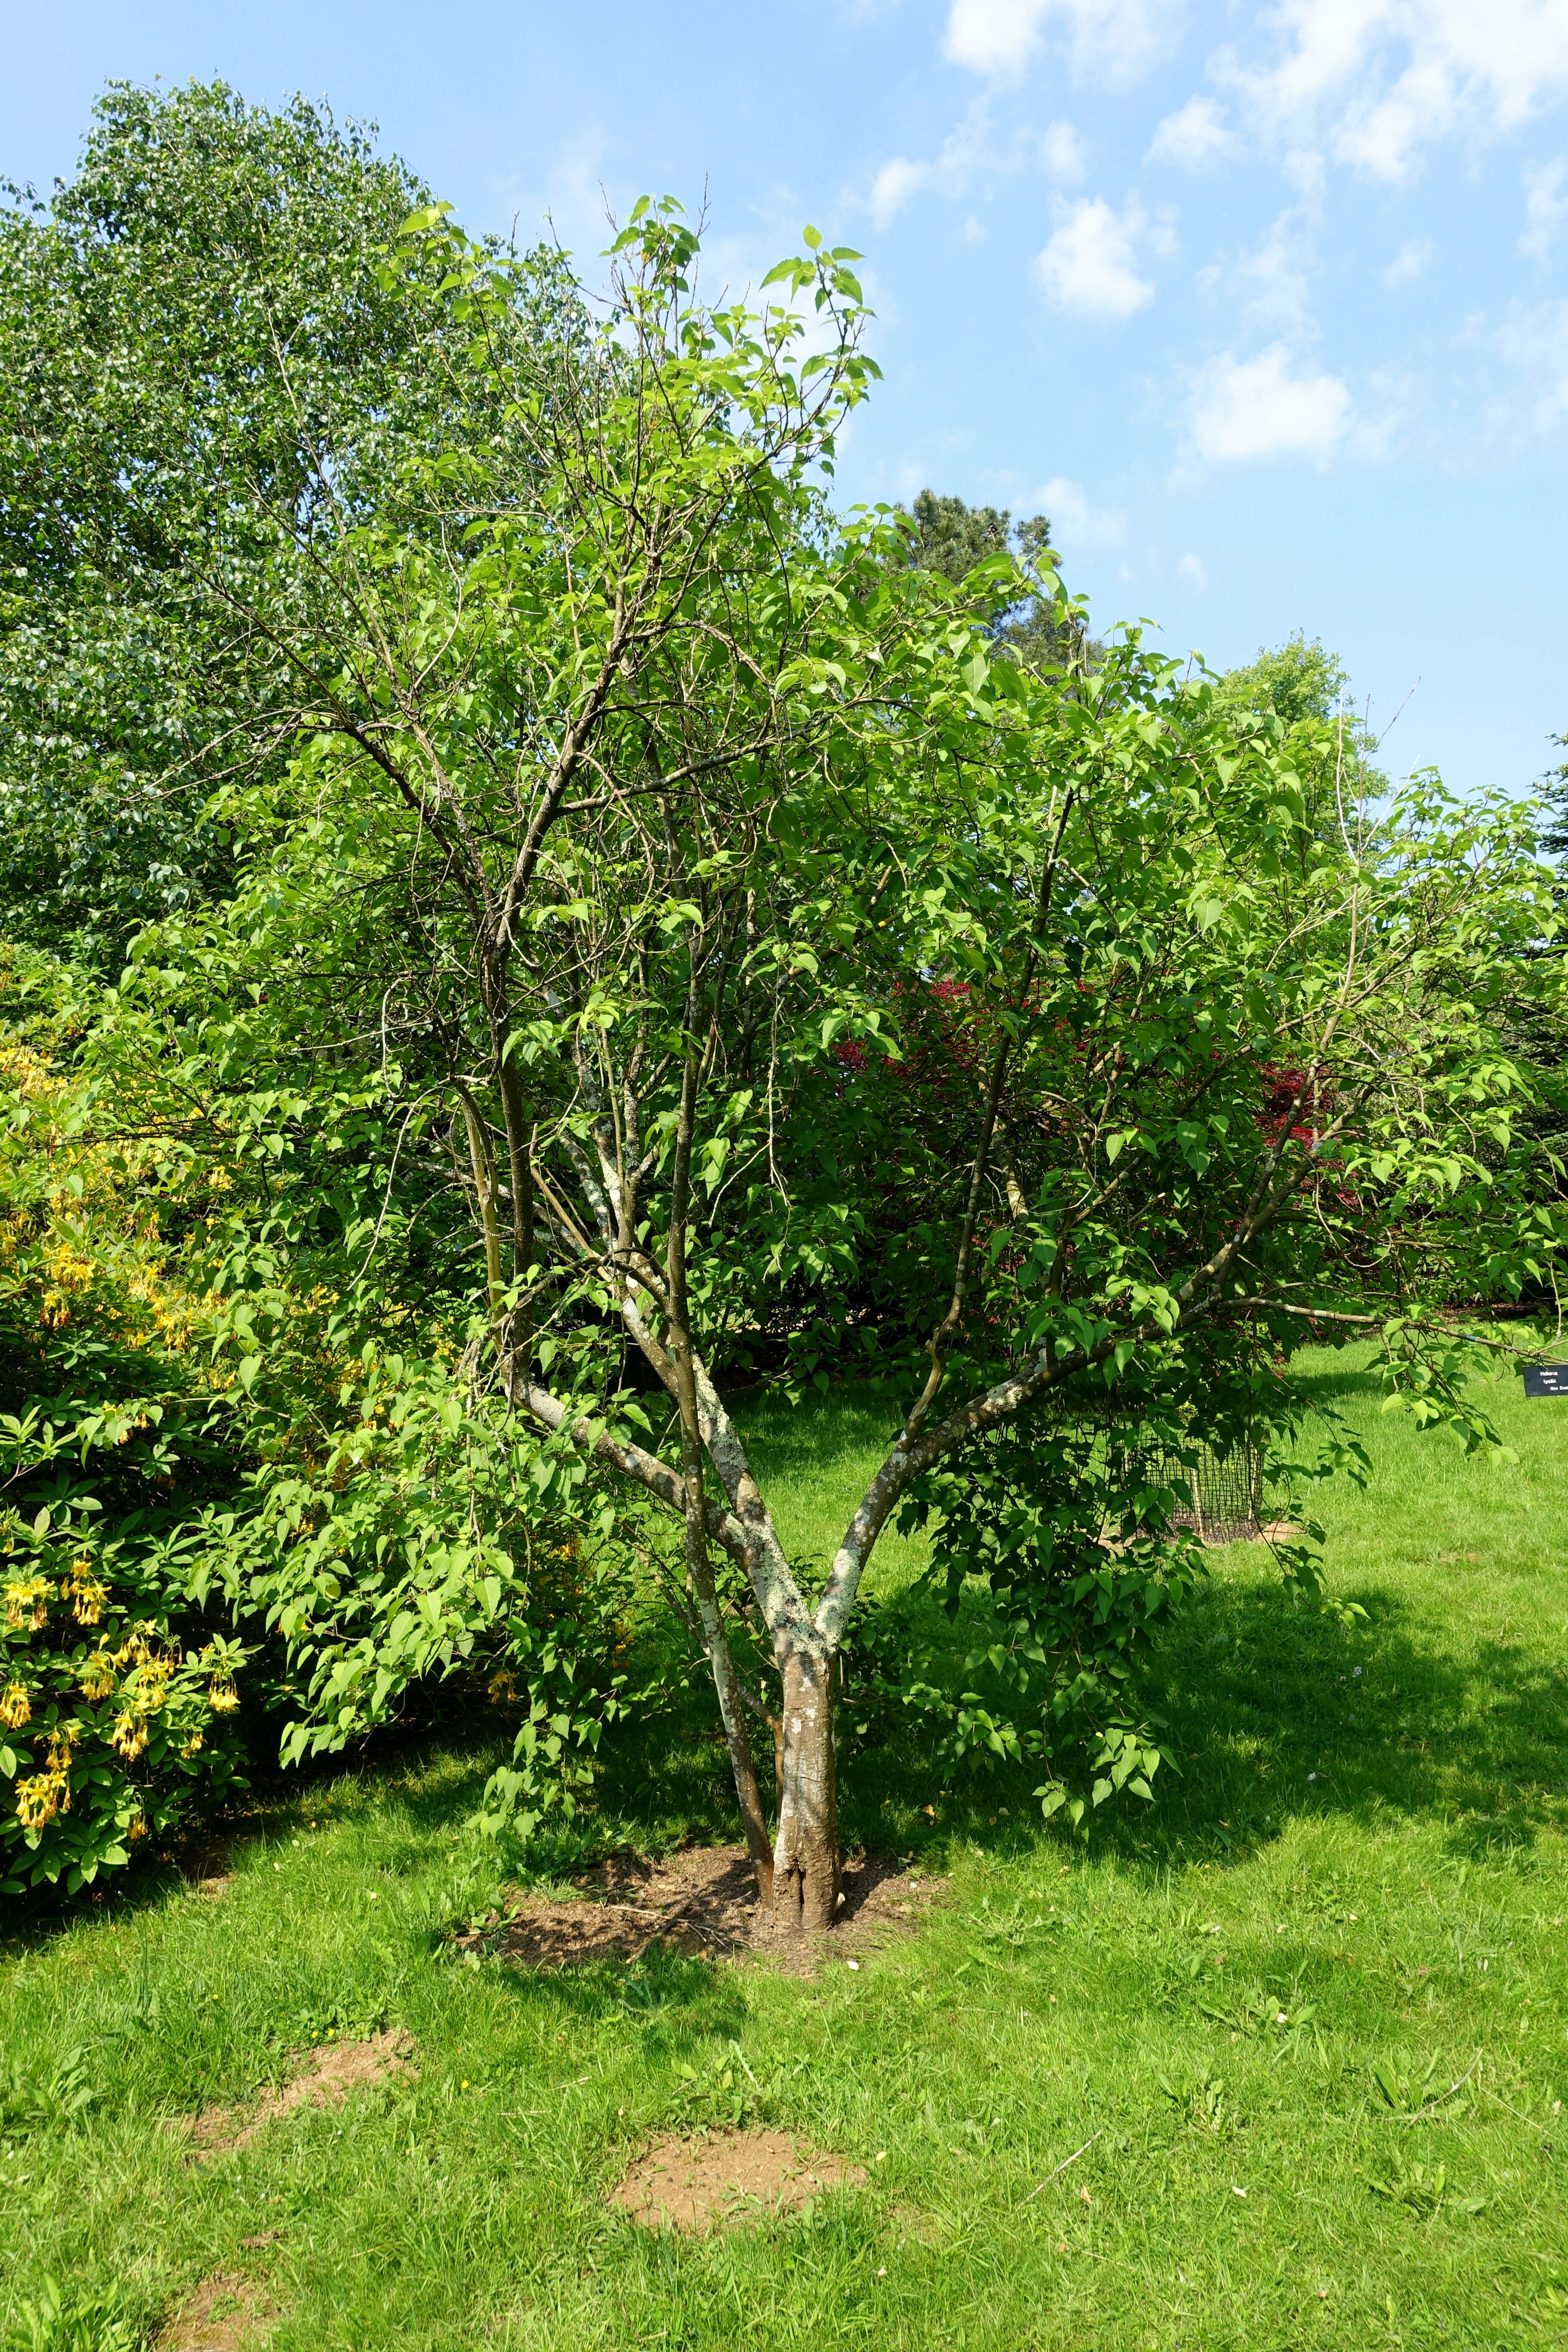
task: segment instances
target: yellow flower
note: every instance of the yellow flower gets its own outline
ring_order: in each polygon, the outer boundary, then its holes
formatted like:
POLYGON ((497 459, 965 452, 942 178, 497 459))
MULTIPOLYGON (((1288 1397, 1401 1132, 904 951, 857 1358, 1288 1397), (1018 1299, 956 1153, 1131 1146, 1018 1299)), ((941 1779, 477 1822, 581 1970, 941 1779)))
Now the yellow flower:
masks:
POLYGON ((199 1729, 191 1732, 180 1748, 179 1754, 184 1759, 190 1759, 202 1748, 205 1743, 204 1735, 199 1729))
POLYGON ((47 1773, 29 1778, 16 1783, 16 1815, 22 1828, 28 1831, 42 1829, 53 1819, 60 1805, 61 1782, 54 1776, 47 1773))
POLYGON ((89 1626, 100 1622, 108 1589, 91 1571, 91 1561, 84 1555, 75 1562, 68 1588, 73 1602, 73 1613, 79 1623, 89 1626))
POLYGON ((139 1668, 135 1678, 137 1685, 136 1701, 144 1712, 157 1712, 166 1702, 168 1682, 174 1669, 174 1661, 152 1657, 139 1668))
POLYGON ((14 1681, 8 1685, 0 1700, 0 1724, 10 1729, 20 1729, 31 1719, 30 1699, 25 1686, 19 1682, 14 1681))
POLYGON ((126 1835, 129 1842, 133 1843, 146 1836, 148 1832, 148 1825, 144 1815, 138 1811, 132 1818, 127 1826, 126 1835))
POLYGON ((238 1697, 232 1675, 226 1673, 219 1673, 214 1676, 208 1690, 208 1703, 213 1711, 227 1713, 238 1707, 238 1697))
POLYGON ((169 1683, 180 1666, 178 1657, 171 1654, 157 1654, 139 1631, 112 1655, 112 1663, 121 1666, 128 1657, 135 1660, 121 1695, 127 1707, 143 1716, 158 1712, 167 1702, 169 1683))
POLYGON ((146 1748, 148 1742, 148 1726, 144 1716, 139 1714, 132 1708, 126 1708, 116 1719, 110 1745, 128 1762, 133 1761, 146 1748))
POLYGON ((84 1696, 90 1701, 102 1700, 111 1695, 115 1685, 115 1676, 111 1655, 102 1646, 88 1660, 80 1671, 80 1686, 84 1696))
POLYGON ((26 1580, 7 1583, 5 1589, 6 1621, 9 1626, 19 1630, 38 1631, 45 1625, 48 1600, 54 1591, 49 1580, 35 1576, 26 1580))
POLYGON ((48 1731, 47 1771, 63 1780, 68 1772, 73 1749, 79 1737, 79 1729, 74 1722, 68 1722, 48 1731))

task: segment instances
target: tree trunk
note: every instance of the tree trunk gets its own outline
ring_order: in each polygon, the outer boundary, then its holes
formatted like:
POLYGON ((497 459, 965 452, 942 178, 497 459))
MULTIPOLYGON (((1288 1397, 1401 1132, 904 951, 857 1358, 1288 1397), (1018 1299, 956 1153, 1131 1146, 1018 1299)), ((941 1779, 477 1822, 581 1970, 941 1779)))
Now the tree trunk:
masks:
POLYGON ((705 1642, 714 1678, 748 1851, 757 1881, 760 1899, 765 1910, 773 1895, 773 1863, 766 1834, 765 1819, 745 1717, 744 1706, 716 1600, 711 1570, 704 1551, 695 1559, 689 1519, 689 1559, 694 1570, 693 1581, 705 1642))
POLYGON ((782 1769, 773 1861, 773 1916, 777 1929, 787 1935, 822 1932, 833 1926, 838 1902, 840 1869, 834 1745, 834 1662, 791 1653, 786 1654, 784 1667, 782 1769))

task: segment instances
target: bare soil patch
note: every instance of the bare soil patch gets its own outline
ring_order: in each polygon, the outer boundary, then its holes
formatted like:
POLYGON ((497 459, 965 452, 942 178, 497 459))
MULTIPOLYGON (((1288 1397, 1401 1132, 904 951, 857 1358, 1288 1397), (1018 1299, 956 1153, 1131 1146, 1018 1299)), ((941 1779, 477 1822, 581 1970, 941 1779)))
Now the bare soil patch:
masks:
POLYGON ((258 2284, 237 2273, 219 2272, 204 2280, 179 2310, 163 2326, 153 2340, 157 2352, 246 2352, 258 2343, 275 2311, 258 2284))
POLYGON ((280 2088, 267 2092, 254 2106, 244 2111, 225 2107, 210 2107, 190 2122, 189 2132, 198 2157, 247 2146, 265 2126, 303 2105, 337 2105, 350 2091, 373 2086, 409 2073, 413 2041, 405 2032, 394 2028, 363 2041, 330 2043, 312 2051, 303 2070, 280 2088))
POLYGON ((762 1950, 785 1967, 812 1971, 824 1959, 856 1959, 887 1937, 915 1927, 946 1882, 864 1857, 846 1864, 838 1922, 832 1933, 805 1945, 779 1939, 770 1919, 760 1913, 746 1851, 738 1846, 686 1849, 657 1859, 617 1854, 575 1883, 583 1889, 577 1899, 557 1900, 519 1894, 481 1929, 457 1939, 458 1948, 500 1957, 515 1965, 545 1969, 569 1968, 616 1957, 633 1961, 656 1949, 730 1960, 762 1950))
POLYGON ((191 1840, 182 1845, 174 1857, 180 1873, 194 1892, 209 1898, 220 1897, 233 1882, 232 1841, 225 1837, 191 1840))
POLYGON ((837 2156, 813 2154, 789 2133, 772 2130, 726 2131, 691 2141, 668 2134, 655 2142, 610 2192, 609 2204, 642 2223, 702 2232, 723 2222, 752 2221, 799 2208, 828 2189, 865 2187, 865 2169, 837 2156))

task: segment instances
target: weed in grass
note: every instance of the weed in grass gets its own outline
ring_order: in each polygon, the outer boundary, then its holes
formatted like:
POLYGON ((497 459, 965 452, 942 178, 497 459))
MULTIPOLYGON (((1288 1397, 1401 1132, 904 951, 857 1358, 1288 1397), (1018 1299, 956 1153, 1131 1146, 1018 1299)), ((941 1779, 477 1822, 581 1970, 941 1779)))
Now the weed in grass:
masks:
POLYGON ((46 2274, 38 2281, 35 2294, 22 2299, 9 2335, 3 2339, 6 2352, 135 2352, 137 2335, 124 2313, 121 2298, 111 2289, 106 2292, 75 2289, 46 2274))

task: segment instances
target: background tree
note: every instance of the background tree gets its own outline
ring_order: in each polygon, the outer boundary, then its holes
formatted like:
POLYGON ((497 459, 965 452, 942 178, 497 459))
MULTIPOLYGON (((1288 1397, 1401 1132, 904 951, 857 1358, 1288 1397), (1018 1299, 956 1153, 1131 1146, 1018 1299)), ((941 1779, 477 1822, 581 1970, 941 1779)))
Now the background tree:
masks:
MULTIPOLYGON (((1548 812, 1548 823, 1541 836, 1542 848, 1550 855, 1560 858, 1568 856, 1568 765, 1551 771, 1545 781, 1544 796, 1548 812)), ((1568 738, 1553 738, 1559 745, 1568 741, 1568 738)))
POLYGON ((1223 707, 1250 713, 1274 713, 1288 726, 1305 721, 1329 725, 1345 707, 1349 676, 1342 661, 1317 639, 1310 640, 1299 631, 1278 648, 1261 648, 1254 662, 1227 670, 1218 681, 1217 697, 1223 707))
POLYGON ((1320 774, 1314 795, 1329 806, 1338 792, 1359 801, 1387 789, 1387 777, 1373 764, 1378 741, 1348 697, 1349 675, 1342 661, 1318 640, 1299 631, 1278 648, 1261 648, 1254 662, 1225 671, 1216 683, 1219 707, 1238 714, 1276 716, 1287 728, 1306 730, 1304 737, 1332 747, 1319 761, 1320 774))
MULTIPOLYGON (((261 1601, 268 1508, 324 1436, 308 1409, 331 1350, 323 1316, 294 1313, 291 1402, 264 1426, 237 1373, 252 1358, 243 1317, 267 1266, 341 1220, 373 1128, 350 1089, 312 1098, 309 1212, 279 1220, 276 1175, 300 1090, 279 1087, 258 1114, 203 1124, 216 1069, 198 1054, 184 1095, 157 1024, 105 987, 142 923, 223 899, 239 871, 231 837, 208 804, 226 779, 244 777, 256 821, 288 779, 297 677, 247 594, 276 551, 275 514, 305 562, 325 479, 334 519, 377 511, 411 460, 480 423, 471 400, 454 415, 439 341, 460 322, 377 273, 420 187, 401 165, 302 100, 272 113, 215 84, 163 94, 114 86, 100 103, 78 175, 44 206, 20 193, 0 221, 0 898, 7 937, 50 951, 7 964, 0 1024, 8 1081, 0 1414, 6 1416, 4 1525, 18 1559, 90 1559, 100 1630, 129 1614, 162 1660, 214 1634, 213 1586, 240 1572, 237 1544, 195 1540, 203 1512, 233 1513, 260 1460, 270 1474, 246 1562, 261 1601), (233 1244, 253 1289, 237 1298, 224 1271, 233 1244)), ((6 1862, 29 1879, 89 1875, 142 1826, 166 1832, 235 1748, 235 1721, 214 1722, 185 1755, 167 1742, 174 1713, 127 1716, 128 1759, 105 1744, 140 1685, 104 1668, 65 1577, 15 1619, 5 1768, 25 1789, 32 1744, 52 1741, 37 1790, 5 1823, 6 1862), (71 1682, 91 1653, 92 1694, 71 1682)), ((595 1584, 589 1563, 532 1599, 493 1599, 493 1555, 437 1658, 404 1624, 388 1702, 417 1675, 528 1651, 542 1691, 533 1602, 560 1622, 595 1584)), ((558 263, 543 253, 517 263, 487 319, 491 336, 526 349, 567 331, 558 263)), ((414 1374, 403 1385, 378 1364, 359 1369, 384 1419, 450 1448, 450 1435, 414 1374)), ((422 1579, 441 1545, 391 1459, 383 1480, 422 1579)), ((252 1738, 288 1685, 271 1642, 242 1680, 252 1738)), ((339 1692, 321 1737, 346 1738, 343 1643, 331 1656, 339 1692)), ((216 1038, 225 974, 210 959, 201 1016, 216 1038)), ((572 1547, 575 1524, 542 1512, 542 1540, 572 1547)), ((496 1460, 468 1448, 463 1475, 483 1486, 496 1460)), ((386 1623, 406 1619, 388 1574, 386 1623)))
MULTIPOLYGON (((373 506, 407 455, 447 430, 440 373, 416 351, 441 315, 413 307, 377 278, 379 257, 425 192, 398 160, 376 153, 369 132, 297 100, 278 112, 254 107, 219 82, 162 93, 113 85, 100 101, 78 173, 44 206, 22 193, 0 217, 0 901, 7 933, 111 967, 138 924, 229 887, 233 860, 205 807, 216 784, 241 761, 279 772, 279 735, 263 722, 287 668, 209 587, 219 524, 236 569, 258 560, 251 510, 258 495, 279 508, 319 499, 326 453, 340 504, 373 506)), ((558 325, 548 257, 512 276, 518 312, 491 330, 526 335, 558 325)))
POLYGON ((970 607, 996 644, 1012 646, 1022 661, 1058 667, 1092 665, 1103 649, 1088 638, 1080 614, 1062 603, 1056 589, 1057 561, 1047 517, 1037 514, 1014 525, 1008 511, 987 505, 970 507, 954 496, 939 496, 927 488, 918 494, 910 508, 895 509, 905 524, 900 557, 959 586, 981 572, 972 589, 970 607))

